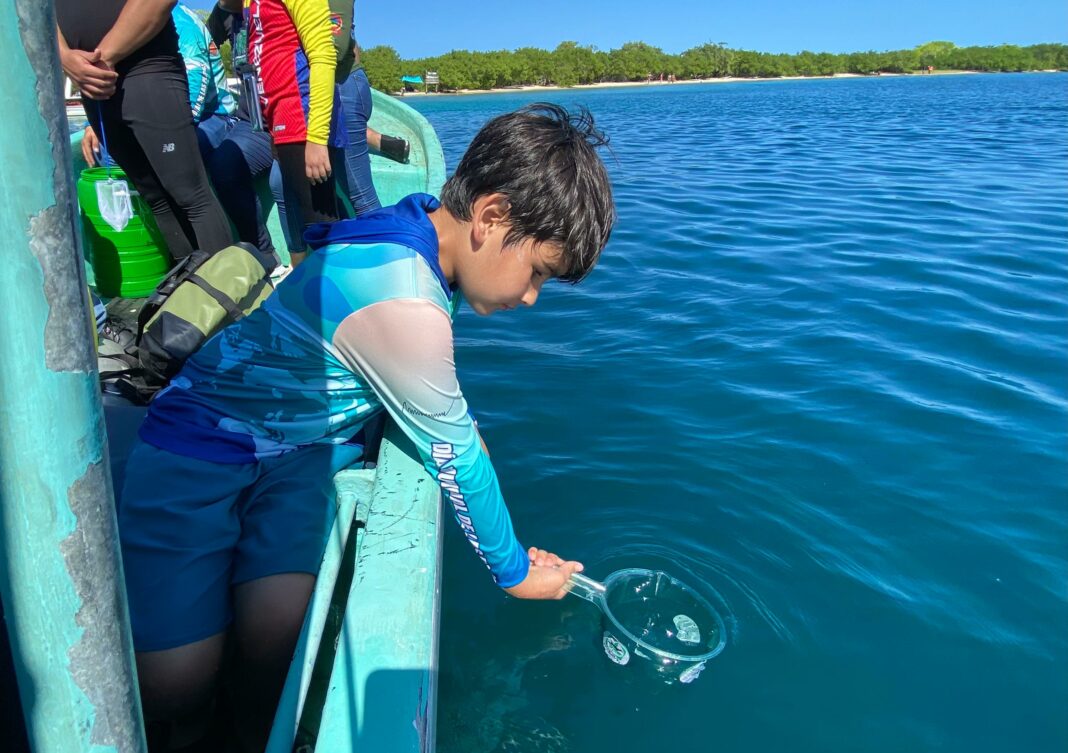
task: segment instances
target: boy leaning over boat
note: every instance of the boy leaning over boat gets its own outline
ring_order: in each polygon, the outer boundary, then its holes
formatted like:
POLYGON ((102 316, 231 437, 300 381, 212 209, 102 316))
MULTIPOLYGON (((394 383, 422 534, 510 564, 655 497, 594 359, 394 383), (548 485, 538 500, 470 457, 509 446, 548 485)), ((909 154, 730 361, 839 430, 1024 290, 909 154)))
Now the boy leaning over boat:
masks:
POLYGON ((149 734, 169 737, 172 747, 192 744, 203 731, 184 721, 208 716, 229 634, 238 668, 231 679, 239 736, 246 750, 262 750, 321 559, 334 472, 363 458, 365 445, 386 413, 407 433, 453 509, 464 533, 500 587, 522 599, 562 598, 569 575, 583 566, 541 549, 520 547, 494 471, 457 381, 453 357, 452 314, 461 297, 480 315, 534 303, 545 280, 580 281, 594 267, 616 220, 609 182, 596 148, 606 142, 587 113, 573 115, 558 106, 539 104, 496 118, 480 130, 438 200, 420 193, 355 220, 313 227, 306 237, 314 251, 253 314, 210 339, 151 405, 130 458, 119 504, 119 522, 140 682, 149 734))

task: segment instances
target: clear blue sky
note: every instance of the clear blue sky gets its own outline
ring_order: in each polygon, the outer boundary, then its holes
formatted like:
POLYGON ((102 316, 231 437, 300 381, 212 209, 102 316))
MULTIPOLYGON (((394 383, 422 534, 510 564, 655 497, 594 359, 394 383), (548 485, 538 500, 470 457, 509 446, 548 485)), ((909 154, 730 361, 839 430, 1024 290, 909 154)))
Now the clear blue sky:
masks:
MULTIPOLYGON (((674 54, 707 41, 725 43, 730 47, 772 52, 822 51, 837 52, 910 48, 929 40, 950 40, 961 46, 1011 43, 1068 42, 1068 0, 877 0, 871 3, 846 0, 745 0, 738 2, 703 0, 548 0, 457 3, 425 0, 357 0, 356 5, 356 34, 361 46, 392 45, 404 59, 435 55, 454 49, 487 50, 531 46, 550 49, 566 39, 608 50, 630 41, 644 41, 674 54)), ((210 8, 215 0, 184 0, 193 8, 210 8)))

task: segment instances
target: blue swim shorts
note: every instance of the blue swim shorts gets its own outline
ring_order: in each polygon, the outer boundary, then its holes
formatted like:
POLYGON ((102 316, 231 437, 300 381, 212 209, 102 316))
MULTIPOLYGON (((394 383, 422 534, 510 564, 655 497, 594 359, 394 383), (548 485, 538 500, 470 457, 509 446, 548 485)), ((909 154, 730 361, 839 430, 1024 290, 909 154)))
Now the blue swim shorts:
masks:
POLYGON ((231 586, 280 573, 318 573, 326 537, 335 512, 334 473, 361 459, 363 448, 357 445, 312 446, 250 464, 219 464, 174 454, 138 440, 128 459, 124 484, 118 502, 118 520, 134 645, 137 651, 157 651, 192 643, 224 631, 233 619, 231 586))

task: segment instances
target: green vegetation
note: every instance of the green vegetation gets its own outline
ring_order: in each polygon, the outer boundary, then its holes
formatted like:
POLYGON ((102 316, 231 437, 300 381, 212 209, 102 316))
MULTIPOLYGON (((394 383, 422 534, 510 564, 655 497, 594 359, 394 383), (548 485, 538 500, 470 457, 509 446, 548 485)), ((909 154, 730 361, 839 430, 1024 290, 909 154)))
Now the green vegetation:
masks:
POLYGON ((428 70, 439 72, 442 90, 477 89, 536 84, 564 86, 602 82, 631 82, 675 75, 679 80, 725 77, 770 77, 915 72, 932 65, 935 69, 993 71, 1068 70, 1068 44, 1042 44, 1025 47, 1010 45, 958 48, 952 42, 935 41, 910 50, 838 54, 803 52, 792 55, 733 50, 720 43, 707 43, 673 56, 643 42, 631 42, 608 52, 567 40, 551 51, 532 48, 487 52, 454 51, 435 57, 403 61, 392 47, 378 46, 362 51, 361 59, 372 85, 384 91, 397 91, 401 75, 421 75, 428 70))
POLYGON ((219 50, 223 66, 225 75, 228 79, 234 77, 233 66, 233 62, 232 43, 227 39, 219 48, 219 50))

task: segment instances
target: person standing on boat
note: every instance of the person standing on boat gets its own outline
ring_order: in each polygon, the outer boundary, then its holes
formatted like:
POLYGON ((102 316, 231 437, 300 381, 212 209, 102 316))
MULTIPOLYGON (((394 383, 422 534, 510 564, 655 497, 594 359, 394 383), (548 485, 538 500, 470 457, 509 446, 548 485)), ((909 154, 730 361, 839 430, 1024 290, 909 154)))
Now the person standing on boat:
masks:
MULTIPOLYGON (((367 126, 373 110, 370 84, 359 61, 359 49, 353 34, 354 7, 352 0, 329 0, 332 37, 337 57, 336 81, 348 142, 343 152, 344 160, 332 164, 343 191, 348 196, 354 216, 378 209, 381 205, 372 179, 369 149, 373 139, 377 150, 402 163, 407 157, 408 144, 405 140, 380 134, 367 126)), ((271 189, 290 251, 303 250, 303 226, 295 193, 284 181, 277 164, 270 175, 271 189)))
POLYGON ((353 212, 358 216, 381 206, 372 180, 367 138, 368 124, 372 111, 371 87, 359 60, 359 49, 354 36, 354 0, 329 0, 332 35, 337 61, 335 79, 338 85, 340 103, 344 113, 344 124, 349 140, 344 152, 344 172, 342 184, 352 203, 353 212))
MULTIPOLYGON (((283 179, 294 190, 299 203, 303 229, 312 224, 336 221, 340 216, 331 161, 340 162, 348 142, 335 82, 337 60, 332 40, 332 25, 327 0, 243 0, 219 0, 220 10, 232 12, 242 11, 246 41, 238 54, 246 57, 254 68, 263 123, 270 132, 283 179)), ((304 248, 290 254, 294 267, 304 259, 304 248)))
POLYGON ((251 126, 247 100, 235 98, 227 88, 225 71, 218 45, 222 42, 214 38, 197 14, 180 3, 173 12, 190 84, 191 102, 201 153, 219 199, 237 230, 239 240, 254 244, 267 255, 274 255, 275 249, 265 223, 265 214, 253 183, 266 176, 273 162, 272 145, 269 133, 251 126))
POLYGON ((233 680, 239 734, 247 750, 262 750, 322 558, 326 510, 334 504, 333 473, 365 457, 364 447, 387 414, 403 430, 453 510, 464 535, 499 587, 519 599, 561 599, 580 563, 519 543, 493 467, 458 383, 453 352, 453 314, 463 299, 481 316, 534 303, 547 279, 579 283, 596 265, 616 219, 610 184, 596 147, 607 142, 587 112, 574 116, 559 106, 541 103, 493 119, 479 132, 442 190, 442 201, 421 193, 356 219, 315 226, 307 234, 315 253, 283 280, 258 310, 209 339, 151 404, 128 462, 118 505, 119 530, 145 716, 153 721, 202 719, 215 691, 229 634, 238 662, 233 680))
POLYGON ((57 38, 63 70, 80 88, 85 112, 96 135, 106 142, 109 151, 151 208, 172 256, 176 261, 199 249, 212 253, 232 243, 231 227, 209 184, 190 114, 188 84, 171 13, 175 0, 101 0, 91 3, 80 0, 56 0, 57 38))
MULTIPOLYGON (((253 244, 270 257, 276 251, 264 221, 265 215, 253 183, 268 173, 273 162, 271 139, 265 131, 252 129, 245 101, 239 103, 226 87, 226 77, 218 45, 198 15, 179 2, 172 12, 189 85, 190 105, 201 154, 218 198, 237 232, 239 240, 253 244)), ((100 143, 92 129, 87 126, 82 143, 82 153, 88 165, 94 165, 99 154, 102 160, 108 156, 101 153, 100 143)))

